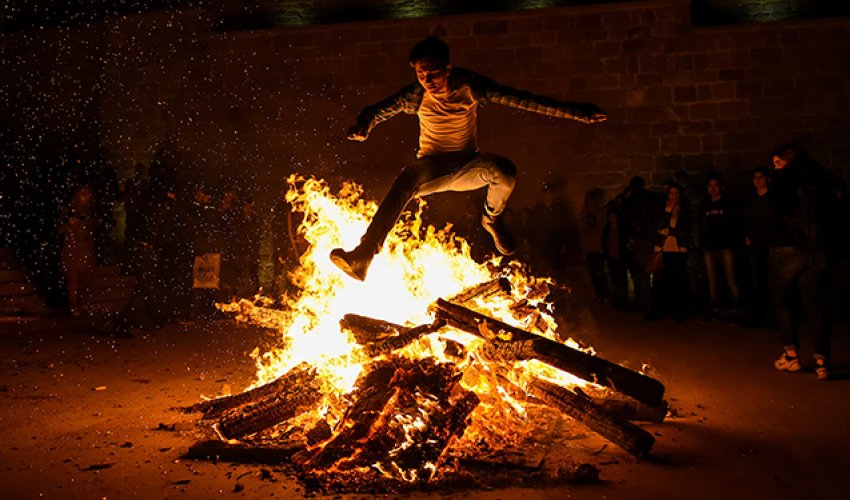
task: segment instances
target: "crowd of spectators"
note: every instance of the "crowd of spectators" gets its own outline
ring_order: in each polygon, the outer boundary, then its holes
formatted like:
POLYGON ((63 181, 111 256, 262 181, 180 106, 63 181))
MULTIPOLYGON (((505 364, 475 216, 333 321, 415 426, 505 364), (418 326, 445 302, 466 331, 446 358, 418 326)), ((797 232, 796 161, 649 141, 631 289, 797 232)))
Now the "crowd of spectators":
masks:
POLYGON ((666 181, 657 191, 647 189, 644 179, 636 175, 626 188, 613 199, 600 206, 588 193, 580 223, 584 225, 583 238, 592 240, 584 245, 588 270, 596 297, 614 307, 637 311, 648 321, 669 317, 679 321, 697 316, 706 321, 731 321, 747 326, 775 326, 781 333, 784 352, 774 365, 780 370, 797 371, 801 369, 797 356, 799 324, 804 317, 813 335, 817 377, 828 378, 830 319, 835 313, 847 312, 850 269, 850 237, 846 228, 850 207, 847 200, 846 185, 793 144, 778 147, 771 155, 772 167, 759 166, 752 170, 752 188, 746 193, 728 193, 722 175, 712 172, 706 177, 701 201, 688 199, 685 188, 674 181, 666 181))
MULTIPOLYGON (((213 319, 221 316, 214 303, 254 296, 260 289, 260 250, 262 238, 270 237, 276 275, 285 275, 284 268, 297 262, 299 248, 290 248, 299 242, 295 233, 299 220, 293 221, 291 207, 281 198, 267 217, 258 215, 252 197, 234 188, 208 185, 179 175, 168 148, 160 148, 149 165, 135 164, 133 175, 120 184, 115 168, 101 156, 72 152, 46 160, 23 161, 9 185, 13 187, 4 198, 3 244, 12 248, 51 310, 75 316, 93 313, 96 308, 91 286, 97 267, 110 267, 135 278, 131 296, 112 322, 115 336, 129 336, 134 329, 156 329, 168 323, 213 319)), ((290 286, 285 279, 274 283, 277 295, 290 286)))

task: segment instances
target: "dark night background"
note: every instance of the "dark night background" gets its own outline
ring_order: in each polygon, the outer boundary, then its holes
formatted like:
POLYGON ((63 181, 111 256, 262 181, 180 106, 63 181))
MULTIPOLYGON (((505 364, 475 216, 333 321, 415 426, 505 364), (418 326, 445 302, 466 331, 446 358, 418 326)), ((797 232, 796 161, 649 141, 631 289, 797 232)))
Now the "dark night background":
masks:
POLYGON ((400 166, 411 159, 416 141, 416 120, 403 116, 379 127, 365 145, 345 141, 344 131, 360 108, 388 95, 413 79, 405 59, 412 44, 432 32, 445 38, 453 49, 453 63, 482 72, 506 84, 567 100, 596 102, 611 115, 603 127, 590 127, 489 106, 481 113, 481 148, 511 156, 521 169, 513 204, 518 208, 534 203, 542 181, 554 181, 575 207, 587 189, 600 186, 612 195, 634 174, 643 174, 652 185, 673 177, 687 186, 699 186, 708 170, 722 171, 734 186, 746 186, 749 169, 768 160, 767 154, 776 144, 793 141, 811 150, 813 158, 843 174, 850 164, 850 149, 847 145, 850 61, 850 33, 847 2, 798 0, 664 0, 627 1, 511 0, 488 2, 368 0, 364 2, 259 0, 54 2, 43 0, 7 4, 3 18, 2 128, 0 139, 9 176, 29 157, 47 158, 71 149, 106 157, 124 179, 137 161, 148 165, 157 149, 170 148, 178 174, 220 184, 236 183, 266 202, 276 193, 281 178, 294 171, 326 178, 349 177, 363 183, 369 196, 380 197, 400 166))

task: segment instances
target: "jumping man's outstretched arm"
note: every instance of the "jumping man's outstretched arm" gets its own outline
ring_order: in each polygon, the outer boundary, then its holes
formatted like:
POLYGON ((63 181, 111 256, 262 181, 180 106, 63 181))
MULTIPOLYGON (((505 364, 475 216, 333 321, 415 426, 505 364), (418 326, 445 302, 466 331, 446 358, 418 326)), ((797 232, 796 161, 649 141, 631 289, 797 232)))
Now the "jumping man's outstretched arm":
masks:
POLYGON ((563 101, 502 85, 490 79, 469 71, 469 76, 471 85, 481 100, 558 118, 570 119, 589 124, 607 121, 607 114, 593 103, 580 103, 563 101))
POLYGON ((349 128, 347 136, 349 140, 365 141, 371 131, 377 124, 387 120, 401 113, 410 114, 415 114, 418 106, 422 99, 423 91, 422 87, 416 83, 405 87, 395 94, 377 103, 365 108, 359 113, 353 126, 349 128))

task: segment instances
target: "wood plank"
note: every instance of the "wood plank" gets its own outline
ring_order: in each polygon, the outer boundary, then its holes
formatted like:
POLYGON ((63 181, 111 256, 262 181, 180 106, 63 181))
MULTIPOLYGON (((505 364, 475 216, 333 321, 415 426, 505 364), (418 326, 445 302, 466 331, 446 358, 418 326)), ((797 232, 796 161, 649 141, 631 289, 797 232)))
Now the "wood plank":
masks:
POLYGON ((593 356, 565 345, 520 329, 461 306, 438 299, 436 305, 440 316, 454 327, 488 339, 490 346, 491 354, 502 360, 508 361, 512 358, 516 360, 536 359, 588 381, 613 389, 644 403, 652 405, 661 405, 665 388, 659 381, 606 360, 598 356, 593 356))

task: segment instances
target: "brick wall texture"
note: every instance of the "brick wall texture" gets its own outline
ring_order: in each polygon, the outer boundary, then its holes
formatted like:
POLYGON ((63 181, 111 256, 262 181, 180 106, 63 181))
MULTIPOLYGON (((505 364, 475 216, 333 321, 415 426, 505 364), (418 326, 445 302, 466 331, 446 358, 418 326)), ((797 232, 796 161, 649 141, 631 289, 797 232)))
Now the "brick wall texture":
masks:
POLYGON ((481 111, 480 140, 482 149, 510 156, 521 170, 514 206, 533 205, 544 180, 558 180, 573 201, 592 186, 617 191, 636 173, 655 185, 671 177, 695 185, 712 169, 744 187, 752 166, 768 163, 768 152, 779 143, 793 141, 807 148, 818 161, 845 174, 850 166, 850 19, 842 18, 698 28, 691 25, 689 0, 650 0, 618 4, 231 32, 210 32, 210 20, 202 10, 168 11, 108 19, 86 28, 3 34, 3 150, 37 155, 76 140, 103 147, 117 167, 126 172, 137 161, 148 163, 157 144, 170 140, 180 171, 215 180, 255 185, 270 193, 284 175, 294 171, 325 178, 350 177, 363 184, 367 192, 379 198, 401 166, 413 158, 418 133, 415 117, 401 116, 378 126, 365 144, 345 141, 344 134, 359 109, 414 81, 406 60, 411 45, 428 34, 438 34, 451 45, 453 64, 479 71, 505 84, 566 100, 596 102, 610 114, 608 123, 591 126, 490 106, 481 111))

